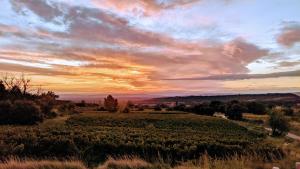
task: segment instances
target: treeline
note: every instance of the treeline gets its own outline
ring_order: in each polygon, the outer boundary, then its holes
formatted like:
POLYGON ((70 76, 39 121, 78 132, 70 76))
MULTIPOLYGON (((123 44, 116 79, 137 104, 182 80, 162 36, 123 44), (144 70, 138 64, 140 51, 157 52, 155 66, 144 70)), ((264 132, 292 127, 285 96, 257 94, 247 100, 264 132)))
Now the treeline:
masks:
POLYGON ((31 80, 23 75, 19 77, 12 75, 4 75, 0 80, 0 124, 15 124, 30 125, 35 124, 41 122, 46 118, 50 118, 56 116, 56 113, 52 110, 56 104, 56 100, 58 97, 55 93, 50 91, 46 92, 41 92, 41 90, 37 89, 33 92, 34 90, 31 84, 31 80))
MULTIPOLYGON (((235 100, 227 102, 215 101, 207 102, 191 105, 180 104, 176 103, 176 105, 172 107, 170 107, 164 104, 158 104, 153 108, 156 110, 161 110, 161 108, 166 108, 166 110, 171 111, 181 111, 190 112, 201 115, 205 115, 212 116, 216 113, 223 113, 227 118, 235 120, 242 120, 243 118, 243 113, 250 113, 260 115, 264 115, 271 111, 276 105, 272 104, 268 104, 261 102, 242 102, 235 100)), ((295 113, 291 106, 283 106, 282 110, 284 113, 284 115, 291 116, 295 113)))
POLYGON ((244 94, 226 95, 206 96, 183 96, 169 97, 155 98, 148 101, 151 102, 162 102, 160 103, 167 102, 176 102, 174 101, 184 102, 188 104, 192 103, 207 102, 215 101, 215 100, 224 102, 228 102, 232 100, 247 101, 267 102, 282 103, 292 103, 299 102, 300 100, 300 96, 297 95, 292 93, 269 93, 265 94, 244 94))

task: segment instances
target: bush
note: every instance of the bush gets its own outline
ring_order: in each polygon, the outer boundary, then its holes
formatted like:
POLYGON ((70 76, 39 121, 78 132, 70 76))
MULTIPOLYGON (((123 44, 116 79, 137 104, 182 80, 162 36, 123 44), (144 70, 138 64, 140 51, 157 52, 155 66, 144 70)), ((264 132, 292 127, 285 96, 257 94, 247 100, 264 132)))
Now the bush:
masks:
POLYGON ((96 111, 107 111, 104 107, 100 107, 96 109, 98 110, 96 111))
POLYGON ((247 104, 248 112, 251 113, 261 115, 266 114, 266 106, 264 104, 256 102, 250 102, 247 104))
POLYGON ((35 124, 43 121, 43 115, 41 112, 40 108, 37 104, 32 101, 22 100, 18 100, 20 101, 15 101, 14 105, 12 109, 11 116, 11 121, 15 124, 35 124))
POLYGON ((0 101, 0 119, 1 123, 5 123, 3 124, 7 123, 9 118, 10 118, 10 114, 13 106, 11 102, 12 101, 7 100, 5 101, 0 101))
POLYGON ((212 102, 208 105, 213 109, 214 109, 214 113, 215 112, 225 113, 226 111, 226 106, 223 102, 219 101, 211 101, 212 102))
POLYGON ((127 107, 125 107, 122 112, 123 113, 130 113, 130 109, 127 107))
POLYGON ((202 103, 204 104, 200 104, 195 106, 191 109, 192 112, 196 114, 205 115, 212 116, 214 113, 214 109, 212 108, 211 107, 208 103, 202 103))
POLYGON ((40 107, 35 103, 31 101, 21 100, 17 101, 16 100, 13 104, 9 101, 4 101, 0 102, 0 114, 1 124, 35 124, 39 122, 43 121, 43 116, 41 112, 40 107))
POLYGON ((243 113, 247 111, 247 108, 240 103, 236 101, 232 101, 227 107, 227 110, 225 114, 229 119, 236 120, 241 120, 243 117, 243 113))
POLYGON ((274 108, 270 114, 269 123, 269 124, 272 130, 272 135, 274 136, 278 136, 285 135, 289 130, 289 124, 287 120, 284 116, 284 114, 281 109, 275 108, 275 110, 274 108))

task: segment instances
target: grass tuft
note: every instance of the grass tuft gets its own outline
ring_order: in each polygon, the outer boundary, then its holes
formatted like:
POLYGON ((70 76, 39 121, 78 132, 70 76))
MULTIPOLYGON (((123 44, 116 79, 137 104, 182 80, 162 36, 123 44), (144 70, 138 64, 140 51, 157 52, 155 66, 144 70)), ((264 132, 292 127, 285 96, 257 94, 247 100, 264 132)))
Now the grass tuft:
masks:
POLYGON ((152 169, 153 165, 139 158, 133 157, 123 157, 119 159, 110 158, 102 165, 97 168, 98 169, 152 169))

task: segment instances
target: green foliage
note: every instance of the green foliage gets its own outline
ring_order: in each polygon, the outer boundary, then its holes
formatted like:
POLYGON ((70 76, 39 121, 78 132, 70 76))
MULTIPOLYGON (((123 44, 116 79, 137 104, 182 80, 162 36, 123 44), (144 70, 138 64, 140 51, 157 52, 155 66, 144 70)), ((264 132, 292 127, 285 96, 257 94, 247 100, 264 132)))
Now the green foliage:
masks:
POLYGON ((118 109, 118 100, 114 98, 112 97, 114 96, 108 95, 107 98, 104 99, 104 106, 107 111, 112 112, 116 112, 118 109))
POLYGON ((284 114, 280 108, 273 108, 270 114, 269 120, 269 124, 272 130, 272 135, 274 136, 278 136, 285 135, 289 130, 289 124, 287 120, 284 116, 284 114))

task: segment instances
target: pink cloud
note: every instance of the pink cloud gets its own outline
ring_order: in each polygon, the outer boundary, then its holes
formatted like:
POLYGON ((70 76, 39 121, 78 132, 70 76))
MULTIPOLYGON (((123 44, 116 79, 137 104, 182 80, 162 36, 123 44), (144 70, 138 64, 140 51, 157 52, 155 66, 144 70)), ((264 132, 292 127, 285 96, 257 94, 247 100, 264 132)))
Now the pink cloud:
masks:
POLYGON ((288 26, 284 27, 282 31, 278 37, 277 38, 277 42, 282 45, 289 47, 290 47, 297 43, 298 42, 300 42, 300 25, 296 25, 292 26, 288 26))

